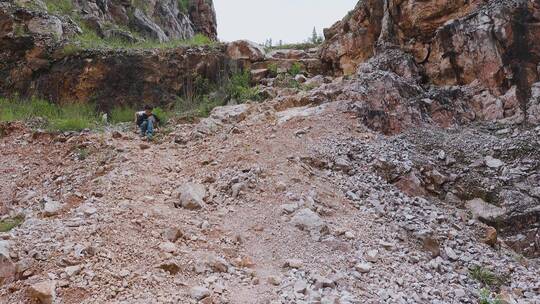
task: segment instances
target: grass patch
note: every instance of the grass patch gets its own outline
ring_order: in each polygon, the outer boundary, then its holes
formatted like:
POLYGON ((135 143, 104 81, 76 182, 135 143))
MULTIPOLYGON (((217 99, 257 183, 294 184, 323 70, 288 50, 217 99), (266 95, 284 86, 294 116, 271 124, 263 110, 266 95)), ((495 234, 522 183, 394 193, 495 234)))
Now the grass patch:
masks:
POLYGON ((218 43, 202 34, 197 34, 193 37, 189 39, 176 39, 165 42, 161 42, 153 40, 141 40, 137 42, 132 42, 119 38, 103 38, 90 28, 81 23, 81 26, 83 33, 75 37, 74 40, 67 44, 63 48, 63 54, 67 56, 75 54, 87 49, 103 49, 122 50, 167 49, 172 49, 182 47, 214 46, 218 43))
POLYGON ((297 62, 294 62, 288 72, 293 77, 302 73, 302 69, 303 69, 301 64, 297 62))
POLYGON ((506 276, 494 273, 490 270, 480 266, 476 266, 469 270, 470 276, 475 280, 479 282, 485 286, 492 287, 499 287, 507 283, 508 279, 506 276))
POLYGON ((48 0, 44 1, 47 7, 47 11, 51 13, 61 14, 66 15, 70 15, 74 8, 71 0, 48 0))
POLYGON ((185 13, 183 14, 188 13, 189 9, 189 0, 178 0, 178 5, 180 12, 185 13))
POLYGON ((72 104, 61 106, 36 98, 28 100, 16 100, 0 99, 0 121, 10 122, 15 121, 27 121, 32 119, 41 118, 47 122, 43 127, 51 131, 79 131, 97 126, 98 122, 97 116, 94 106, 86 104, 72 104))
POLYGON ((132 122, 135 120, 134 116, 137 111, 134 108, 125 106, 120 106, 122 107, 116 107, 111 110, 110 117, 110 121, 113 123, 132 122))
POLYGON ((8 232, 14 228, 18 226, 24 222, 24 217, 22 216, 15 216, 17 217, 9 218, 8 218, 4 220, 0 220, 0 232, 8 232))
POLYGON ((266 47, 266 50, 269 51, 283 49, 289 49, 302 50, 306 51, 312 48, 315 48, 319 46, 319 44, 317 44, 309 42, 303 42, 305 43, 285 44, 274 46, 266 47))
POLYGON ((90 153, 88 149, 86 148, 78 148, 76 151, 76 153, 77 159, 82 161, 83 160, 87 159, 90 153))

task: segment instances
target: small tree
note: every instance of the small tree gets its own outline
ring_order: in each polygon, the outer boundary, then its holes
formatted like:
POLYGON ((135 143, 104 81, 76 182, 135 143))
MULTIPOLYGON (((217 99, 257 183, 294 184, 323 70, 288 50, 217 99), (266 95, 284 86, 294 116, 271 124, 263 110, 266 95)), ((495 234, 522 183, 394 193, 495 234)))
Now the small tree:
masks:
POLYGON ((314 27, 313 30, 311 38, 308 39, 309 42, 315 44, 321 44, 323 41, 323 37, 317 33, 316 27, 314 27))

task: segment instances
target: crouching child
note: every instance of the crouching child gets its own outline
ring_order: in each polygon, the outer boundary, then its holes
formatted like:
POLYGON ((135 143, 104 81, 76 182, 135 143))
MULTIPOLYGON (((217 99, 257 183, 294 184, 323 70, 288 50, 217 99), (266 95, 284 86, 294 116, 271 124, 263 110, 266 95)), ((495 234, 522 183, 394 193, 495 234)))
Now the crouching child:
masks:
POLYGON ((160 122, 160 120, 153 112, 153 107, 149 105, 144 106, 144 110, 136 113, 136 123, 140 131, 140 135, 142 139, 152 140, 154 133, 156 128, 160 122))

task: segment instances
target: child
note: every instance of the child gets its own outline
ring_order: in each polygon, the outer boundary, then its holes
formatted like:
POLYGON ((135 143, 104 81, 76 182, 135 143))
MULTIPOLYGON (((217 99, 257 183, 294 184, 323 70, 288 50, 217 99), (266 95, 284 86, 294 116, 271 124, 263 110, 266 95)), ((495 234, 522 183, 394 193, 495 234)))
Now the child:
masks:
POLYGON ((141 138, 146 138, 150 140, 152 139, 154 132, 154 128, 160 121, 156 115, 152 113, 153 107, 149 105, 144 106, 144 111, 136 112, 136 123, 140 130, 141 134, 141 138))

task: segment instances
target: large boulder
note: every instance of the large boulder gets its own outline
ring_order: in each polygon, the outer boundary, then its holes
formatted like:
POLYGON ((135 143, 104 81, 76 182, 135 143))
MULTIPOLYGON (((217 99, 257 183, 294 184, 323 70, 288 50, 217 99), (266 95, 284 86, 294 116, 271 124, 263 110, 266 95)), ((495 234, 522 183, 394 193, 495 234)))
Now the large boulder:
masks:
POLYGON ((31 298, 39 301, 39 303, 46 304, 51 304, 55 303, 56 299, 56 281, 44 281, 31 285, 29 288, 29 294, 31 298))
POLYGON ((60 19, 54 16, 48 16, 44 17, 40 16, 37 16, 28 21, 27 26, 28 29, 31 33, 35 34, 52 36, 59 40, 63 35, 63 30, 62 23, 60 19))
POLYGON ((265 52, 263 48, 259 45, 253 42, 246 40, 240 40, 229 43, 227 46, 227 52, 228 57, 234 60, 247 60, 253 62, 263 61, 265 58, 265 52))

